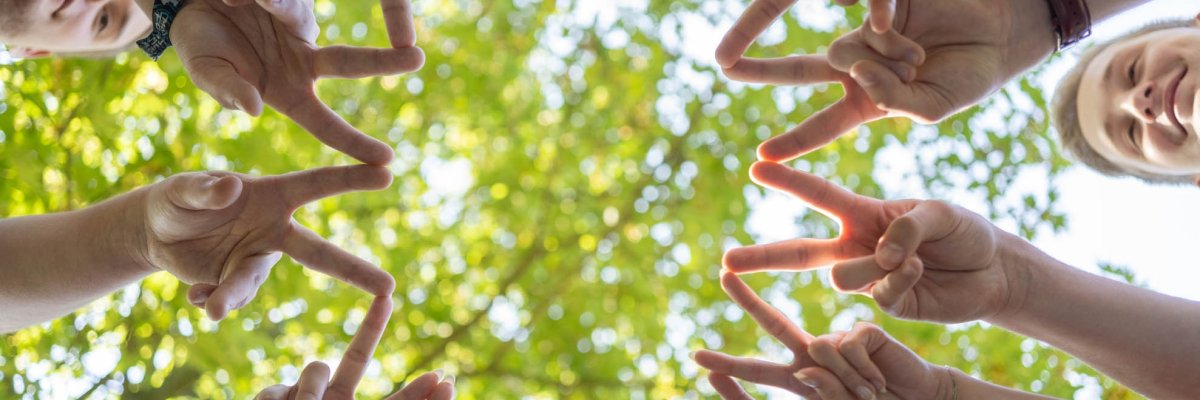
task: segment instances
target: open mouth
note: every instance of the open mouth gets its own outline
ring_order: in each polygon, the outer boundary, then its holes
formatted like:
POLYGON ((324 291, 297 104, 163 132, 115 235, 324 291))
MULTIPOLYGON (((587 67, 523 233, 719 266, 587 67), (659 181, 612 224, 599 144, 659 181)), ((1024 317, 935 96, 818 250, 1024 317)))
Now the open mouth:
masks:
POLYGON ((1188 135, 1188 131, 1184 127, 1178 119, 1176 106, 1177 92, 1181 82, 1188 72, 1188 68, 1186 66, 1181 73, 1171 81, 1164 91, 1164 106, 1165 112, 1168 118, 1179 132, 1180 141, 1188 135))

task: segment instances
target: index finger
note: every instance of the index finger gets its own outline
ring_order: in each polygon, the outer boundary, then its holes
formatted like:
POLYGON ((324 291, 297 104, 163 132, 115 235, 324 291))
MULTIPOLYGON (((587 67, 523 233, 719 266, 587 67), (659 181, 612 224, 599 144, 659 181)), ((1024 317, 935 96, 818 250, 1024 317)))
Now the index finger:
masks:
POLYGON ((718 373, 711 373, 707 376, 709 382, 720 396, 725 400, 753 400, 734 379, 726 375, 718 373))
POLYGON ((368 164, 381 165, 389 163, 394 156, 391 146, 360 131, 348 123, 344 119, 316 97, 314 93, 286 108, 276 107, 321 142, 358 160, 368 164))
POLYGON ((722 272, 721 281, 722 287, 729 296, 742 308, 765 330, 788 348, 797 353, 804 353, 813 339, 813 336, 792 323, 783 313, 766 303, 736 275, 728 271, 722 272))
POLYGON ((281 249, 296 261, 309 268, 355 286, 377 296, 390 296, 395 288, 395 280, 390 274, 328 242, 311 230, 292 221, 291 232, 286 235, 281 249))
POLYGON ((363 375, 384 332, 392 311, 393 305, 389 296, 377 296, 373 301, 358 331, 352 340, 336 370, 326 393, 327 398, 331 394, 333 399, 352 399, 356 387, 363 375))
POLYGON ((415 46, 416 36, 411 4, 409 0, 381 0, 382 11, 390 41, 393 48, 405 48, 415 46))
POLYGON ((744 12, 726 34, 718 46, 716 52, 716 58, 719 65, 723 68, 730 68, 737 64, 745 52, 757 37, 763 33, 775 19, 779 17, 798 0, 755 0, 744 12))
POLYGON ((873 204, 879 201, 860 196, 819 177, 793 169, 784 165, 771 162, 757 162, 750 167, 750 173, 752 180, 760 184, 785 193, 802 201, 823 214, 840 221, 842 216, 861 211, 861 202, 865 200, 873 204))
POLYGON ((867 105, 848 96, 812 115, 794 128, 782 135, 771 138, 760 145, 758 149, 759 158, 765 161, 784 162, 797 158, 824 146, 861 125, 884 116, 884 112, 877 109, 867 112, 860 107, 874 107, 874 105, 867 105))
POLYGON ((285 205, 291 209, 298 208, 308 203, 332 196, 353 191, 379 190, 390 186, 392 179, 391 173, 385 167, 366 165, 327 167, 294 172, 271 178, 279 186, 279 190, 283 195, 285 205))
POLYGON ((800 84, 812 84, 838 81, 845 74, 832 67, 826 55, 802 55, 780 58, 761 59, 751 58, 741 59, 737 64, 724 70, 725 75, 733 80, 750 83, 795 85, 800 84))
POLYGON ((869 5, 869 22, 872 30, 876 33, 884 33, 892 28, 895 16, 896 4, 896 0, 870 0, 869 5))

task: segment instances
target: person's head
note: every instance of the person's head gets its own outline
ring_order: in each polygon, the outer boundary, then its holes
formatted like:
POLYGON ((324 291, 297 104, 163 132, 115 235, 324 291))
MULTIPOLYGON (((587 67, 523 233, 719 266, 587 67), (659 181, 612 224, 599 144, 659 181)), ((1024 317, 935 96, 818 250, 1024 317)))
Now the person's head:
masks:
POLYGON ((4 43, 15 56, 22 57, 36 57, 54 54, 96 54, 124 49, 148 33, 151 26, 150 19, 134 0, 0 0, 0 43, 4 43))
POLYGON ((1200 112, 1200 26, 1199 16, 1195 19, 1155 23, 1087 50, 1059 85, 1051 109, 1053 122, 1061 138, 1063 148, 1081 162, 1101 173, 1113 176, 1133 176, 1152 183, 1185 184, 1200 185, 1200 112))

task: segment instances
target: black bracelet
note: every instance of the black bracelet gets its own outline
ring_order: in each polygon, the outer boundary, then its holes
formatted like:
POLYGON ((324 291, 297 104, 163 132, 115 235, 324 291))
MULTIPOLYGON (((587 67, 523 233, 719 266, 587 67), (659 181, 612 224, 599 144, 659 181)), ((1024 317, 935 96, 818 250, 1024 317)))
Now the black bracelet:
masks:
POLYGON ((1058 51, 1064 50, 1090 35, 1091 22, 1090 11, 1085 0, 1047 0, 1050 9, 1051 17, 1058 39, 1058 51))
POLYGON ((170 40, 169 34, 172 23, 180 9, 184 6, 185 0, 155 0, 153 7, 152 15, 153 29, 148 36, 136 42, 138 46, 149 56, 156 61, 172 44, 170 40))

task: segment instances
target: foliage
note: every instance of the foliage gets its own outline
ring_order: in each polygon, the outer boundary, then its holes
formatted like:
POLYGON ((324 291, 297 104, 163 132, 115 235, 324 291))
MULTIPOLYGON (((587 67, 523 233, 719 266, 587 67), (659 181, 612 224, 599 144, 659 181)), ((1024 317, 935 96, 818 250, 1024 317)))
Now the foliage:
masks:
MULTIPOLYGON (((322 83, 321 96, 360 129, 397 145, 396 184, 384 192, 344 195, 301 210, 297 219, 393 273, 398 279, 397 309, 361 394, 376 398, 417 372, 441 367, 459 377, 460 398, 692 398, 713 395, 686 354, 703 346, 744 354, 782 354, 721 292, 717 280, 723 247, 757 240, 742 227, 762 191, 745 176, 757 144, 841 97, 839 87, 777 88, 729 84, 707 59, 683 51, 690 34, 729 19, 745 5, 741 1, 639 2, 437 0, 416 2, 421 44, 429 55, 425 70, 409 76, 322 83)), ((4 88, 0 127, 0 215, 10 217, 80 208, 183 171, 218 169, 269 175, 349 162, 273 111, 255 119, 224 110, 193 86, 170 53, 158 64, 132 53, 109 60, 28 60, 0 68, 4 88)), ((277 381, 294 379, 306 361, 339 359, 369 300, 362 292, 284 260, 249 306, 217 325, 184 300, 185 287, 163 273, 55 321, 0 338, 0 398, 243 398, 277 381)), ((1023 190, 1012 183, 1021 172, 1053 176, 1065 165, 1047 134, 1041 91, 1022 80, 975 109, 931 128, 896 120, 877 123, 795 163, 870 196, 887 197, 883 183, 904 172, 879 167, 887 147, 920 148, 914 175, 931 197, 965 189, 990 218, 1007 222, 1028 238, 1040 227, 1061 228, 1066 222, 1054 209, 1054 190, 1023 190)), ((1100 382, 1107 399, 1136 397, 1058 351, 1003 331, 979 325, 947 327, 888 319, 869 302, 832 292, 822 272, 749 277, 766 295, 817 334, 859 319, 876 321, 931 362, 952 365, 1001 384, 1067 398, 1089 382, 1100 382)), ((354 8, 323 0, 317 6, 325 43, 386 45, 379 6, 354 8)), ((796 12, 757 56, 816 51, 863 18, 856 7, 825 32, 800 23, 796 12)), ((803 234, 832 235, 837 225, 811 213, 795 221, 803 234)))

